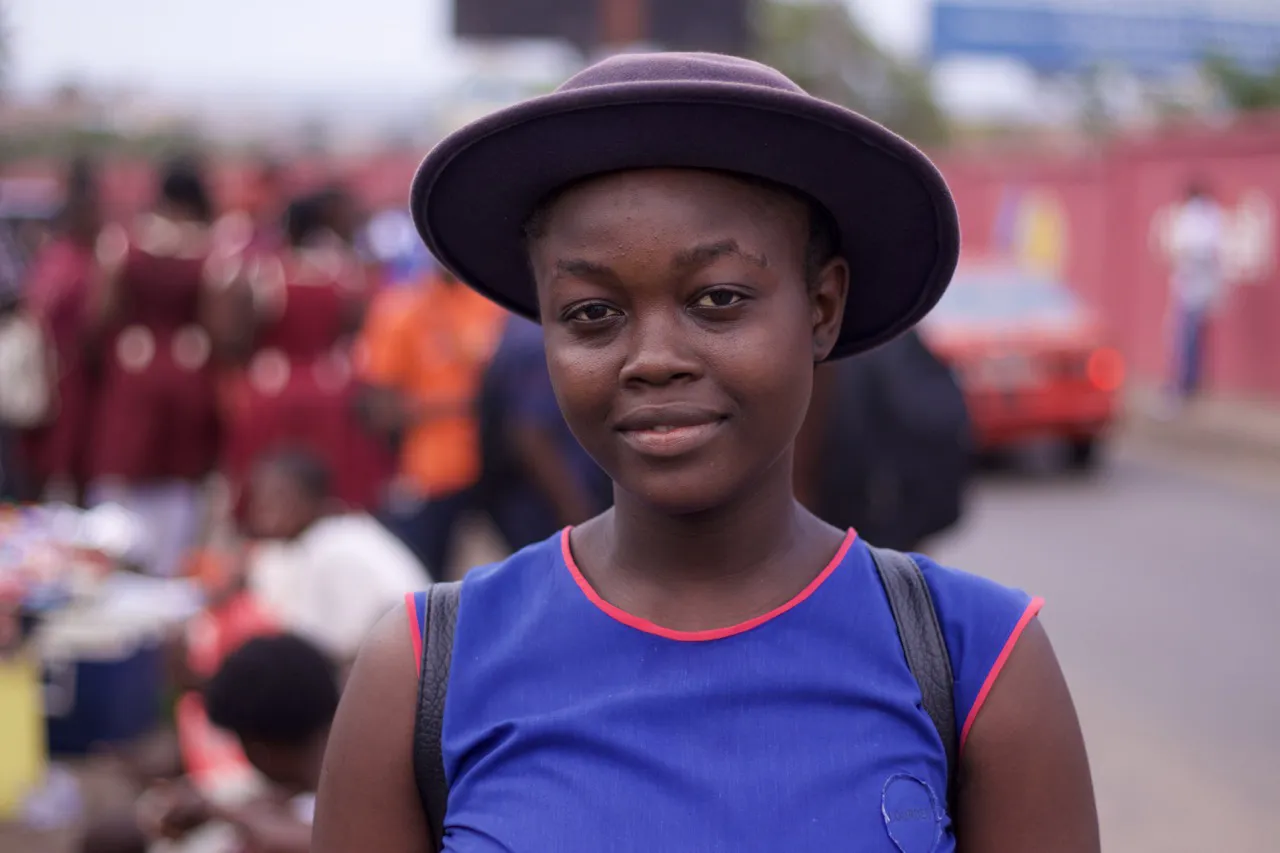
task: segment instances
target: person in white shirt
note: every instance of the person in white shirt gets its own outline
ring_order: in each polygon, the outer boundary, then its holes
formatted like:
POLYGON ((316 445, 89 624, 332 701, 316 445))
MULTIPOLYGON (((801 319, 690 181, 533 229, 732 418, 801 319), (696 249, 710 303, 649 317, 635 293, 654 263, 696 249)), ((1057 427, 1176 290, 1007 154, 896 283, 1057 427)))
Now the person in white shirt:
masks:
POLYGON ((329 476, 322 462, 305 451, 288 449, 273 453, 258 464, 250 486, 248 521, 251 532, 262 540, 249 559, 246 581, 248 588, 284 628, 312 641, 343 666, 353 661, 368 631, 409 592, 421 590, 432 581, 427 570, 397 538, 366 513, 327 513, 329 476))
POLYGON ((1175 400, 1184 401, 1196 394, 1201 380, 1205 333, 1212 315, 1222 300, 1224 289, 1222 254, 1225 226, 1225 216, 1222 208, 1203 185, 1195 181, 1189 185, 1184 202, 1174 215, 1170 237, 1170 249, 1172 264, 1171 287, 1172 353, 1171 388, 1175 400))

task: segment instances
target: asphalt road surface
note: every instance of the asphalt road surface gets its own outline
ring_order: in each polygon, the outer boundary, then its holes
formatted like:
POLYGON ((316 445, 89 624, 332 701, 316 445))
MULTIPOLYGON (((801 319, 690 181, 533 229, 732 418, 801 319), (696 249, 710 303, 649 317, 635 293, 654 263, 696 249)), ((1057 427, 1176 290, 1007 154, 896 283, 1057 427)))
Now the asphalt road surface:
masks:
POLYGON ((1035 465, 998 472, 982 478, 964 527, 929 549, 946 562, 1015 585, 1048 599, 1042 617, 1072 687, 1089 749, 1103 830, 1103 850, 1130 853, 1280 853, 1280 460, 1194 457, 1121 442, 1099 473, 1078 478, 1035 465))

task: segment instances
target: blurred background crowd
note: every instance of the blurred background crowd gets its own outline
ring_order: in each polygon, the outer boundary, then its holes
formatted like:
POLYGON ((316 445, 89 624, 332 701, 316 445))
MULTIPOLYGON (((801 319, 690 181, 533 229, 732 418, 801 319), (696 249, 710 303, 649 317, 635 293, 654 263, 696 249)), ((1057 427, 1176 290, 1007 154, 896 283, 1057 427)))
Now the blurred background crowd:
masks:
POLYGON ((230 807, 264 779, 305 793, 343 672, 371 625, 407 591, 548 536, 609 506, 610 486, 560 420, 535 325, 489 304, 443 270, 420 244, 406 211, 406 187, 424 151, 458 124, 553 87, 594 58, 625 49, 706 49, 751 56, 777 66, 811 92, 866 113, 926 149, 944 172, 959 205, 966 248, 955 284, 922 329, 863 357, 822 369, 800 447, 797 493, 813 510, 881 545, 922 550, 1044 595, 1094 754, 1108 850, 1274 850, 1280 688, 1254 675, 1280 637, 1264 607, 1276 576, 1280 508, 1280 220, 1280 5, 1270 0, 321 0, 311 2, 7 0, 0 1, 0 821, 0 834, 37 851, 54 828, 96 849, 129 849, 138 828, 173 837, 212 816, 252 839, 262 816, 230 807), (154 820, 94 792, 89 755, 146 797, 154 820), (313 702, 290 718, 283 700, 247 702, 244 685, 266 672, 313 702), (281 751, 244 748, 262 727, 293 732, 281 751), (1187 698, 1186 661, 1198 665, 1215 688, 1187 698), (1230 818, 1197 821, 1196 801, 1230 818))

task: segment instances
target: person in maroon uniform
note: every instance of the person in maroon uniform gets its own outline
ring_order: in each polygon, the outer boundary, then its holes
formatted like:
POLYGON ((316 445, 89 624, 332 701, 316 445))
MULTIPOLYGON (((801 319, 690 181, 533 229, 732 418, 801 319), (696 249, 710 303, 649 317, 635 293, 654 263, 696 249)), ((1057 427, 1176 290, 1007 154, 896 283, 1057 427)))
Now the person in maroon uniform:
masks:
POLYGON ((101 226, 100 197, 94 169, 88 161, 78 160, 69 168, 65 191, 65 200, 51 240, 41 248, 30 269, 24 295, 25 310, 40 325, 46 336, 53 354, 51 377, 55 405, 45 423, 24 434, 22 454, 33 494, 42 495, 51 492, 63 499, 79 501, 84 487, 84 444, 86 439, 90 386, 83 350, 88 319, 86 308, 91 284, 96 271, 93 247, 101 226))
POLYGON ((351 508, 368 508, 376 504, 379 482, 390 463, 353 416, 350 356, 351 341, 365 297, 365 279, 360 264, 331 227, 325 198, 316 194, 293 202, 286 213, 287 249, 259 258, 249 273, 253 310, 245 322, 255 328, 254 350, 234 405, 225 468, 238 495, 249 469, 264 454, 282 445, 303 445, 322 458, 335 475, 335 497, 351 508))
POLYGON ((103 272, 94 307, 101 375, 89 443, 90 503, 118 501, 144 521, 152 545, 143 562, 149 572, 173 574, 200 530, 203 481, 213 468, 220 448, 212 347, 206 314, 211 294, 222 285, 223 271, 212 234, 213 206, 198 166, 189 160, 175 160, 165 167, 154 208, 129 227, 109 226, 99 239, 97 254, 103 272))

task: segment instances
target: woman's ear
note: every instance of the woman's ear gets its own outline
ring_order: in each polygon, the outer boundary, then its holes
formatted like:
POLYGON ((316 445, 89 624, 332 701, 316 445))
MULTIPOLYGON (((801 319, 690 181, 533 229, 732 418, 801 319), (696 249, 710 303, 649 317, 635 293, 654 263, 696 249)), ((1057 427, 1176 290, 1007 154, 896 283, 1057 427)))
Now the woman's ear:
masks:
POLYGON ((815 363, 826 359, 836 344, 841 330, 848 291, 850 274, 848 263, 840 256, 829 261, 810 284, 809 293, 813 326, 813 353, 815 363))

